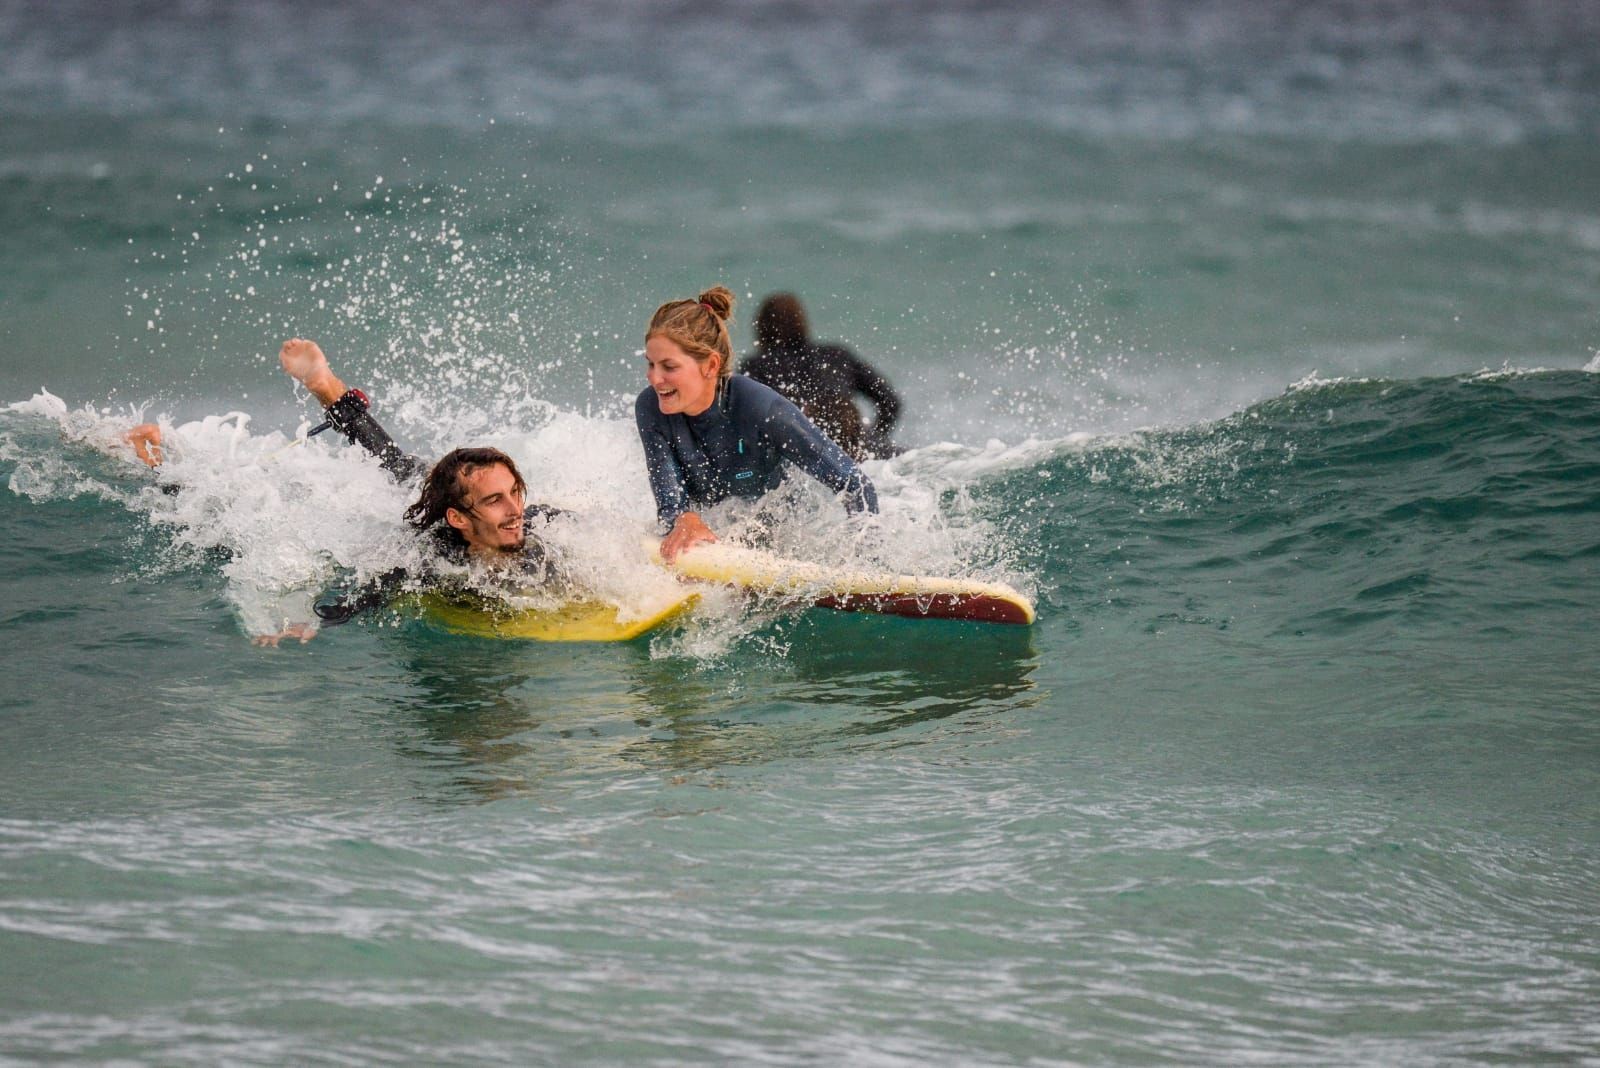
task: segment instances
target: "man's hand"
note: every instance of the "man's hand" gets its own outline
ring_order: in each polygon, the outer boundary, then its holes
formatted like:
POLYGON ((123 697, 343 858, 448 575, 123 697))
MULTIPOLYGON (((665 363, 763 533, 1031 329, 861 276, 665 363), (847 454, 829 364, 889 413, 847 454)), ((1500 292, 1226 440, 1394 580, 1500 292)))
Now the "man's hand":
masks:
POLYGON ((161 430, 157 424, 145 422, 134 427, 123 435, 140 461, 153 468, 159 465, 163 459, 161 430))
POLYGON ((308 623, 289 624, 280 633, 269 635, 258 635, 251 638, 252 644, 259 647, 278 647, 281 641, 290 638, 296 638, 303 644, 310 641, 317 634, 318 629, 314 624, 308 623))
POLYGON ((664 561, 671 564, 680 553, 697 544, 712 543, 718 540, 715 535, 696 513, 688 512, 679 516, 670 532, 663 540, 660 546, 660 553, 664 561))
POLYGON ((325 355, 315 341, 293 338, 283 343, 279 355, 283 370, 303 385, 325 406, 335 403, 346 391, 346 385, 332 373, 325 355))

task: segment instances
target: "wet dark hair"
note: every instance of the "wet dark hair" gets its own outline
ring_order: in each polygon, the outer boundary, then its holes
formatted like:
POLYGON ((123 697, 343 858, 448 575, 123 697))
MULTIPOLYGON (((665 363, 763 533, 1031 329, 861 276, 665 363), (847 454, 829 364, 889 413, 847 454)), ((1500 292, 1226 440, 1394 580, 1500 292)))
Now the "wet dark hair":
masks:
POLYGON ((526 483, 511 457, 500 450, 490 447, 472 447, 454 450, 435 463, 426 476, 419 498, 405 510, 404 516, 407 522, 418 531, 426 531, 441 523, 450 508, 466 511, 467 488, 464 480, 477 470, 494 465, 503 465, 511 472, 516 490, 526 494, 526 483))
POLYGON ((798 350, 809 344, 809 327, 805 313, 797 297, 789 293, 774 293, 765 298, 758 311, 754 323, 757 347, 759 351, 798 350))

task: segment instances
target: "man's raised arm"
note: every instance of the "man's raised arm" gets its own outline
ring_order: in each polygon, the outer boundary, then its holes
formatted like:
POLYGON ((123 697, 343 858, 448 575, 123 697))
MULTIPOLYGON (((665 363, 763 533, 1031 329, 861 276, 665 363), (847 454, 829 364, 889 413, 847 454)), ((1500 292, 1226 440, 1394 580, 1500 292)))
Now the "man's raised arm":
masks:
POLYGON ((389 435, 370 414, 367 398, 361 391, 347 388, 344 382, 333 373, 323 352, 315 342, 292 337, 280 348, 280 362, 285 372, 302 384, 323 405, 328 424, 379 458, 381 465, 401 482, 424 474, 428 465, 418 458, 402 452, 389 435))

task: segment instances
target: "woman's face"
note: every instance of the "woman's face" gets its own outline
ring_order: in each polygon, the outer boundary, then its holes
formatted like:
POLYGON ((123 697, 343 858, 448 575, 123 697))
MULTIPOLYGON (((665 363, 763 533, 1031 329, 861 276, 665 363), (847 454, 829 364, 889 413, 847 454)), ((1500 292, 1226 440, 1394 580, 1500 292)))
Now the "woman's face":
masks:
POLYGON ((661 336, 655 336, 646 341, 647 381, 655 392, 662 414, 699 415, 710 407, 716 395, 720 356, 714 355, 703 363, 696 360, 673 341, 661 336))

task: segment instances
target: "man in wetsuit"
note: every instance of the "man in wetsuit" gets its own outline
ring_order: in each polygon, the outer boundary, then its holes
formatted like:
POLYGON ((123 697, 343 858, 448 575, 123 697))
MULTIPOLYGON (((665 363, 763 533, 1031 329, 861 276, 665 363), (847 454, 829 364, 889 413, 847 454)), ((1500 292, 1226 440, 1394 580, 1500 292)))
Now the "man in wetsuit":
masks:
MULTIPOLYGON (((511 457, 496 448, 457 448, 432 466, 402 451, 370 413, 368 400, 361 391, 350 389, 332 371, 322 350, 312 341, 291 338, 279 351, 283 370, 306 387, 324 406, 325 424, 371 452, 398 482, 422 480, 419 497, 404 513, 409 526, 434 540, 437 558, 459 564, 476 562, 510 573, 520 584, 549 582, 561 578, 542 542, 528 532, 535 519, 549 520, 562 513, 540 504, 526 505, 526 484, 511 457)), ((416 576, 397 568, 344 595, 320 600, 312 608, 325 624, 343 623, 359 613, 381 607, 415 579, 436 580, 435 575, 416 576)), ((162 437, 157 424, 140 424, 124 435, 140 460, 153 468, 162 461, 162 437)), ((289 625, 281 634, 257 637, 256 644, 276 645, 286 636, 308 642, 317 631, 310 623, 289 625)))
MULTIPOLYGON (((421 460, 401 451, 370 413, 367 398, 334 375, 322 350, 312 341, 296 338, 285 342, 280 351, 281 366, 323 404, 328 425, 368 450, 400 482, 423 476, 420 496, 404 513, 411 527, 434 538, 440 557, 459 563, 475 560, 498 568, 512 567, 519 581, 547 582, 557 577, 542 543, 527 533, 533 519, 549 520, 562 513, 547 506, 526 504, 526 484, 512 459, 501 450, 484 447, 455 449, 430 468, 421 460)), ((383 605, 413 576, 398 568, 340 599, 320 602, 313 609, 327 623, 341 623, 361 612, 383 605)))
POLYGON ((765 298, 755 319, 756 351, 742 361, 738 371, 768 386, 798 405, 806 417, 857 461, 893 455, 897 450, 888 437, 898 418, 901 400, 881 374, 843 346, 817 344, 811 340, 805 312, 795 295, 777 292, 765 298), (863 395, 876 409, 876 418, 870 426, 864 424, 853 397, 863 395))

